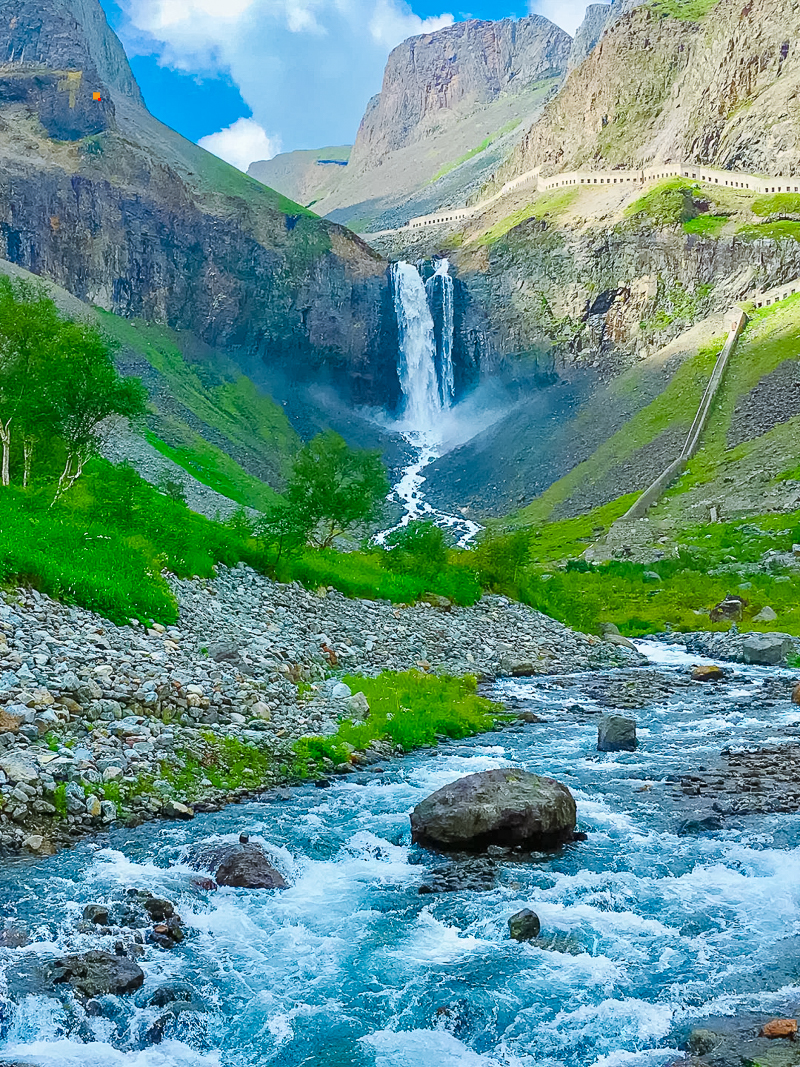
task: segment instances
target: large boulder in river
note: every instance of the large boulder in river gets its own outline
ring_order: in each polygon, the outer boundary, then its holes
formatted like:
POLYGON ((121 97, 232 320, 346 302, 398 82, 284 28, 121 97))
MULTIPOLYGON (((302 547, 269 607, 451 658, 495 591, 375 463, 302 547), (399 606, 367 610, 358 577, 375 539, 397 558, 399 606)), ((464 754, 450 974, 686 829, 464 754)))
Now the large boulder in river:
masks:
POLYGON ((77 992, 87 997, 96 997, 108 994, 127 994, 137 990, 144 984, 144 972, 133 960, 124 955, 117 955, 97 949, 80 955, 68 955, 56 960, 48 967, 47 976, 52 985, 67 983, 77 992))
POLYGON ((193 869, 210 871, 218 885, 254 889, 280 889, 287 888, 288 884, 280 873, 271 863, 265 851, 256 843, 242 841, 235 843, 223 842, 201 846, 190 853, 187 861, 193 869))
POLYGON ((636 721, 627 717, 609 715, 602 718, 598 726, 598 735, 597 750, 603 752, 626 751, 634 751, 637 747, 636 721))
POLYGON ((795 649, 795 643, 792 637, 785 634, 777 633, 773 634, 750 634, 743 643, 743 656, 745 663, 756 665, 776 666, 784 663, 786 659, 795 649))
POLYGON ((572 839, 576 823, 576 804, 568 788, 558 781, 519 769, 503 768, 469 775, 441 788, 416 806, 411 815, 412 841, 424 846, 446 850, 482 851, 491 846, 513 847, 518 846, 533 850, 550 849, 572 839))

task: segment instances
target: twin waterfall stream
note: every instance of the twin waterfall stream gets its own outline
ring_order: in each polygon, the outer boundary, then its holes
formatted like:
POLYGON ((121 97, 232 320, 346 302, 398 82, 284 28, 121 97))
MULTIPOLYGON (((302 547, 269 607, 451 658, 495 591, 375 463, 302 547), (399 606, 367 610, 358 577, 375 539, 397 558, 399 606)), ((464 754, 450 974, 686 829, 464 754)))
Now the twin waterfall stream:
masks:
POLYGON ((449 515, 437 510, 425 501, 422 489, 425 468, 445 451, 446 433, 451 420, 447 419, 455 401, 455 380, 453 362, 454 311, 454 289, 447 258, 438 259, 434 274, 425 283, 416 267, 406 262, 395 263, 392 267, 392 287, 399 334, 399 375, 404 401, 403 421, 396 427, 412 449, 411 461, 394 487, 393 494, 404 507, 405 512, 398 526, 379 535, 378 542, 383 544, 390 533, 416 519, 428 520, 451 531, 460 547, 466 547, 480 530, 480 526, 460 516, 449 515), (438 312, 438 330, 434 318, 434 311, 438 312))

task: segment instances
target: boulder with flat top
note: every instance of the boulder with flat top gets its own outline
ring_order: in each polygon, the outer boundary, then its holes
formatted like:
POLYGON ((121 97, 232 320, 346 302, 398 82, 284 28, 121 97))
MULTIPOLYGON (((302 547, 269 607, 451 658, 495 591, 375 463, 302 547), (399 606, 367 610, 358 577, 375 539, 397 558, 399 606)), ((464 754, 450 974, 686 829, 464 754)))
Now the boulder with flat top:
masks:
POLYGON ((439 789, 416 806, 411 815, 412 841, 424 846, 449 851, 484 851, 491 846, 518 847, 530 850, 551 849, 573 839, 576 822, 576 804, 568 788, 558 781, 516 768, 502 768, 469 775, 439 789))

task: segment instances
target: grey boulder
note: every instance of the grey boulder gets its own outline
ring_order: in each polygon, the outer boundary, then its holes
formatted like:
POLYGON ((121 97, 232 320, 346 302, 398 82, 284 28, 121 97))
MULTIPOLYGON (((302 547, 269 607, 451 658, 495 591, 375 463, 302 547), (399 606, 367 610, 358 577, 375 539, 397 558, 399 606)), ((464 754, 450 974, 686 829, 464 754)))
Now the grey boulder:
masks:
POLYGON ((110 994, 120 995, 134 992, 144 984, 144 972, 133 960, 125 956, 98 950, 79 955, 69 955, 56 960, 48 969, 47 977, 52 985, 67 983, 77 992, 87 997, 94 997, 110 994))
POLYGON ((758 665, 775 666, 784 663, 786 659, 795 649, 795 640, 787 634, 752 634, 745 639, 742 648, 744 661, 749 664, 758 665))
POLYGON ((445 850, 484 851, 491 846, 513 847, 517 846, 533 850, 550 849, 572 839, 576 823, 576 804, 568 788, 558 781, 518 769, 504 768, 472 774, 442 787, 415 807, 411 815, 412 842, 425 846, 445 850))
POLYGON ((541 927, 539 918, 535 912, 526 908, 512 915, 508 921, 510 938, 521 942, 535 939, 539 935, 541 927))
POLYGON ((600 721, 598 728, 598 736, 597 749, 602 752, 625 751, 633 751, 637 748, 636 725, 635 720, 619 716, 605 716, 600 721))
POLYGON ((270 862, 264 850, 256 843, 223 843, 200 846, 189 855, 188 864, 195 869, 211 871, 218 885, 241 888, 256 889, 283 889, 289 886, 283 877, 270 862))

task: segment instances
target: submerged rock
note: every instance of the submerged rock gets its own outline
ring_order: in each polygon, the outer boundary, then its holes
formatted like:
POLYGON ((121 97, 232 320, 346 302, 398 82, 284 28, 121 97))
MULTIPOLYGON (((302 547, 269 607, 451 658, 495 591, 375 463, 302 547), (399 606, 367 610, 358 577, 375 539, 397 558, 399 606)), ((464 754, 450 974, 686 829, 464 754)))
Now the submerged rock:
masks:
POLYGON ((521 910, 510 917, 508 921, 510 938, 521 942, 535 939, 539 935, 541 928, 539 917, 531 910, 526 908, 521 910))
POLYGON ((636 724, 635 720, 619 716, 605 716, 598 725, 598 735, 597 750, 603 752, 626 751, 634 751, 637 747, 636 724))
POLYGON ((47 976, 52 985, 67 983, 77 992, 88 997, 94 997, 110 994, 120 995, 134 992, 144 984, 144 972, 134 961, 123 955, 117 955, 97 949, 81 955, 69 955, 56 960, 48 967, 47 976))
POLYGON ((195 869, 211 871, 217 884, 221 886, 256 889, 280 889, 287 888, 288 884, 278 870, 272 865, 263 849, 256 843, 239 843, 221 842, 223 843, 201 846, 190 853, 187 863, 195 869))
POLYGON ((446 850, 484 851, 490 846, 520 847, 533 850, 550 849, 572 839, 576 823, 576 806, 569 789, 559 781, 514 768, 503 768, 469 775, 438 790, 415 807, 411 815, 412 841, 421 845, 446 850))

